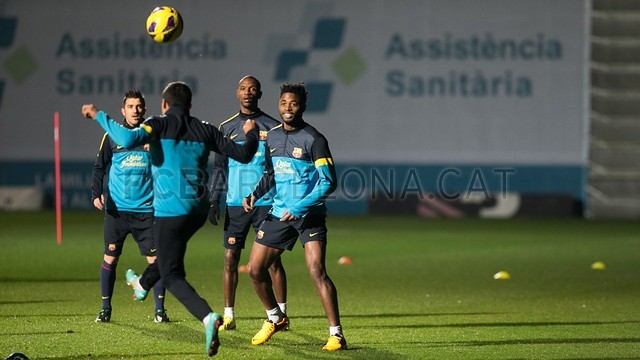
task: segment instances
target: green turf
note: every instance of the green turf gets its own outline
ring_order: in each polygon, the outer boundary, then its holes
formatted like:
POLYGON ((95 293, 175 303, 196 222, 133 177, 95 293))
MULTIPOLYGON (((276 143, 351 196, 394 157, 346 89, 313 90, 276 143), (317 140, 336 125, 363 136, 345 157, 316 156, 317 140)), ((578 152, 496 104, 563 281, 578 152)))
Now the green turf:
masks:
MULTIPOLYGON (((329 217, 328 271, 338 288, 343 327, 349 344, 349 351, 323 354, 320 350, 328 334, 328 325, 311 282, 299 247, 283 257, 289 280, 290 332, 276 334, 265 346, 251 346, 250 342, 265 315, 245 273, 241 275, 236 308, 239 330, 220 334, 222 343, 218 357, 226 359, 618 359, 640 358, 640 222, 626 221, 544 220, 483 221, 479 220, 432 220, 392 217, 329 217), (493 274, 501 270, 510 272, 511 280, 493 280, 493 274), (347 255, 353 259, 353 265, 337 265, 337 258, 347 255), (602 271, 590 269, 591 263, 602 260, 608 267, 602 271)), ((98 324, 92 322, 100 309, 99 270, 102 254, 102 226, 99 212, 64 214, 64 244, 56 245, 53 213, 0 213, 0 358, 18 350, 33 359, 199 359, 206 358, 203 329, 170 294, 166 302, 172 324, 155 324, 152 320, 153 301, 133 302, 123 275, 128 266, 141 271, 145 263, 132 241, 128 241, 119 265, 112 323, 98 324)), ((222 252, 220 228, 207 224, 191 241, 186 258, 188 279, 216 310, 221 310, 222 252)))

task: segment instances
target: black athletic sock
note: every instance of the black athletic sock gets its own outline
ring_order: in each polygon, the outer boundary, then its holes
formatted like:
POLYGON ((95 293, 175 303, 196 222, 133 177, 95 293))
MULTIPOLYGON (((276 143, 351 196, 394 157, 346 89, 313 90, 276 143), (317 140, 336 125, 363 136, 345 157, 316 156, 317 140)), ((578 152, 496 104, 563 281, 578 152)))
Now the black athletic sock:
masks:
POLYGON ((102 302, 102 308, 111 308, 111 298, 113 293, 116 276, 116 271, 117 263, 109 264, 103 260, 101 267, 100 276, 100 283, 102 302))
POLYGON ((153 287, 155 306, 155 310, 164 309, 164 302, 166 290, 164 287, 162 279, 159 279, 153 287))

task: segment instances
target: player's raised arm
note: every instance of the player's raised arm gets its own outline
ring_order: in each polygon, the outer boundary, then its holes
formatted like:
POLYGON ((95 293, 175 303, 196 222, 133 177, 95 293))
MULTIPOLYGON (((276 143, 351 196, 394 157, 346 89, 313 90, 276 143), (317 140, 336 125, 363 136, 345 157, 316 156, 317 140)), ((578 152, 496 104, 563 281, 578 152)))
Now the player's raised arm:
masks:
MULTIPOLYGON (((222 194, 226 193, 228 186, 228 158, 225 154, 216 153, 214 157, 213 166, 211 177, 211 182, 209 192, 209 201, 211 205, 219 204, 221 202, 222 194)), ((224 129, 221 124, 219 131, 224 134, 224 129)))
MULTIPOLYGON (((228 158, 225 154, 215 153, 212 172, 211 175, 211 182, 209 192, 209 202, 210 206, 208 218, 210 223, 214 225, 217 225, 220 218, 220 206, 222 195, 226 193, 228 188, 228 158)), ((222 126, 218 129, 223 132, 222 126)))
POLYGON ((87 104, 82 106, 82 113, 84 117, 96 120, 101 127, 109 134, 109 136, 116 144, 125 148, 129 148, 133 146, 142 145, 150 141, 152 130, 150 127, 142 125, 138 128, 134 129, 127 129, 109 117, 109 115, 98 109, 92 104, 87 104))
POLYGON ((223 154, 239 162, 244 163, 250 162, 257 150, 259 135, 255 122, 251 120, 247 120, 243 127, 246 136, 244 144, 240 145, 229 139, 223 136, 219 130, 212 126, 210 134, 211 135, 210 150, 216 152, 223 154))
POLYGON ((89 118, 95 120, 97 116, 97 114, 99 110, 92 104, 86 104, 82 106, 82 115, 87 118, 89 118))

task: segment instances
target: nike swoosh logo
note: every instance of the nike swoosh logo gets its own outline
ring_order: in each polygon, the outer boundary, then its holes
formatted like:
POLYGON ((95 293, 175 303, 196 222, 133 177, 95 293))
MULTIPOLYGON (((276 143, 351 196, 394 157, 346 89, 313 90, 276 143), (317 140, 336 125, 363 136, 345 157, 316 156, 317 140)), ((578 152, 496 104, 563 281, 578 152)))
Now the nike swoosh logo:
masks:
POLYGON ((312 233, 308 236, 310 237, 313 237, 319 234, 319 232, 314 232, 316 233, 312 233))
POLYGON ((234 134, 230 136, 231 141, 232 140, 236 137, 238 136, 238 134, 234 134))
POLYGON ((156 251, 156 249, 151 249, 150 252, 155 253, 156 251))
POLYGON ((271 148, 270 151, 271 154, 273 152, 277 149, 275 148, 271 148))
POLYGON ((116 146, 117 151, 118 150, 124 148, 121 146, 116 146))

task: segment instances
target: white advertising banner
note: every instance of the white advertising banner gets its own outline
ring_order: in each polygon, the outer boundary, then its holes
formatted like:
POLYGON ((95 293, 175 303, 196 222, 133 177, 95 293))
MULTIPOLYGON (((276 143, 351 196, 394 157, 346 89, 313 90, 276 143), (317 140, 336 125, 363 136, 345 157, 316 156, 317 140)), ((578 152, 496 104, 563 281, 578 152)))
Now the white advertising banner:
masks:
POLYGON ((82 103, 93 103, 119 119, 123 92, 132 87, 141 89, 147 97, 148 115, 159 113, 162 88, 170 81, 185 80, 194 89, 193 115, 217 125, 239 109, 234 93, 238 79, 249 73, 261 79, 264 94, 260 108, 277 118, 278 85, 285 81, 303 81, 308 85, 310 102, 305 118, 325 134, 338 163, 586 165, 588 128, 588 0, 492 0, 310 1, 290 0, 268 1, 167 1, 181 12, 185 23, 182 37, 172 44, 156 44, 145 34, 145 19, 156 4, 145 1, 86 1, 82 0, 28 1, 0 1, 0 160, 45 160, 53 158, 53 113, 61 113, 62 160, 91 160, 95 156, 102 131, 94 123, 79 116, 82 103))

